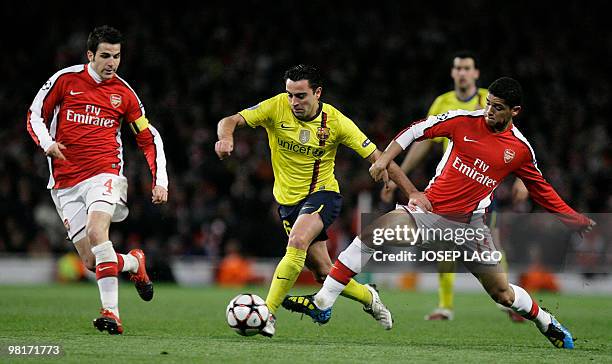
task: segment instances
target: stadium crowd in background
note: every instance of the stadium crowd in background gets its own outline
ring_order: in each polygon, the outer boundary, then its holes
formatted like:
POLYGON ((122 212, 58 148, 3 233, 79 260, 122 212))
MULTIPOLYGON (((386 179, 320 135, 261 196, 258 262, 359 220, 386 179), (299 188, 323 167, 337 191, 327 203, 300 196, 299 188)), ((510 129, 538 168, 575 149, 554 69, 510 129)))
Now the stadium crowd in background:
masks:
MULTIPOLYGON (((169 203, 160 210, 150 205, 150 182, 147 164, 133 142, 125 142, 126 175, 130 183, 130 216, 110 233, 117 250, 126 251, 141 245, 150 257, 174 255, 222 256, 225 242, 234 238, 246 253, 257 256, 281 256, 287 241, 279 226, 271 193, 273 178, 266 139, 257 133, 236 133, 234 157, 222 164, 214 152, 217 121, 223 116, 283 91, 279 76, 288 66, 303 62, 319 65, 329 87, 325 102, 339 105, 377 145, 388 145, 390 137, 404 122, 425 116, 430 103, 441 90, 453 87, 448 77, 448 58, 459 49, 473 49, 481 58, 481 85, 488 85, 494 75, 507 75, 518 79, 524 87, 525 104, 517 123, 538 154, 538 165, 561 196, 580 212, 606 212, 611 210, 610 185, 612 179, 609 112, 612 94, 607 63, 612 51, 609 23, 590 5, 573 3, 557 8, 555 17, 544 16, 547 4, 499 4, 499 11, 491 12, 486 2, 476 0, 439 9, 434 3, 398 10, 393 3, 366 4, 357 12, 343 12, 341 16, 320 10, 324 2, 303 9, 299 16, 318 20, 319 26, 305 26, 287 2, 262 10, 266 16, 254 16, 250 5, 230 8, 219 4, 192 4, 188 9, 145 7, 126 3, 121 12, 97 19, 80 16, 67 5, 39 4, 46 16, 37 23, 46 32, 24 33, 2 42, 11 55, 0 61, 5 72, 0 90, 0 107, 3 123, 0 140, 0 253, 51 254, 72 249, 46 190, 40 188, 48 178, 48 170, 39 150, 25 131, 25 117, 33 91, 56 69, 85 62, 83 45, 93 22, 120 27, 128 40, 121 75, 131 84, 139 84, 139 97, 164 138, 169 177, 169 203), (455 13, 470 14, 470 21, 455 19, 455 13), (53 19, 72 19, 60 23, 53 19)), ((334 224, 340 235, 353 236, 352 221, 358 193, 370 193, 376 200, 380 186, 370 182, 367 169, 359 157, 346 148, 339 151, 336 161, 337 179, 344 181, 342 215, 334 224)), ((422 189, 437 157, 413 172, 412 180, 422 189)), ((496 194, 501 212, 511 206, 510 184, 499 187, 496 194)), ((27 4, 3 9, 5 16, 19 20, 27 10, 27 4)))

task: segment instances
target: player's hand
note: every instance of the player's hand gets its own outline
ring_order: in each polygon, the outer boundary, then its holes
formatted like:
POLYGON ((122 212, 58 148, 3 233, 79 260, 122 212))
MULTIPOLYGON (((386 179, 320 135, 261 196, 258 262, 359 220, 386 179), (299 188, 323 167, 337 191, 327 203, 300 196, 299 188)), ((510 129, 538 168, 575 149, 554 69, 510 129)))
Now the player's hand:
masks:
POLYGON ((222 160, 230 156, 232 151, 234 147, 233 140, 220 140, 215 143, 215 151, 219 158, 222 160))
POLYGON ((45 153, 46 153, 46 155, 56 159, 64 160, 68 160, 66 158, 61 151, 61 150, 65 150, 66 148, 62 143, 56 142, 49 147, 45 153))
POLYGON ((168 198, 168 191, 163 187, 159 186, 155 186, 152 191, 152 203, 155 204, 159 204, 166 203, 168 198))
POLYGON ((397 183, 396 185, 393 181, 389 181, 381 190, 380 195, 381 200, 385 203, 392 203, 393 201, 394 193, 397 188, 397 183))
POLYGON ((385 166, 380 163, 379 162, 380 159, 373 163, 369 169, 369 172, 374 181, 378 182, 382 180, 386 183, 388 180, 388 174, 385 166))
POLYGON ((584 237, 584 234, 587 233, 591 232, 593 229, 597 224, 595 221, 589 218, 589 225, 586 226, 579 230, 579 233, 581 237, 584 237))
POLYGON ((409 196, 409 201, 408 205, 412 207, 418 207, 423 210, 423 211, 428 212, 432 211, 433 208, 430 201, 427 198, 423 192, 418 191, 411 193, 409 196))

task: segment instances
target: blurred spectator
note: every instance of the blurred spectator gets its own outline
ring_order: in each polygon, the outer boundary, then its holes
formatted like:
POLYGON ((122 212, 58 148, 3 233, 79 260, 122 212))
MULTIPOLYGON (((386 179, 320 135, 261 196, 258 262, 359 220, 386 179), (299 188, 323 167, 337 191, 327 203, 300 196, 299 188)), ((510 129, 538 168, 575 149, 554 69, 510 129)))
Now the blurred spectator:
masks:
POLYGON ((530 259, 530 263, 527 269, 519 275, 519 284, 526 290, 531 293, 540 291, 557 292, 559 291, 559 285, 557 277, 553 273, 553 272, 544 265, 541 258, 541 251, 537 243, 531 243, 532 247, 528 253, 530 259))
POLYGON ((243 286, 249 284, 263 283, 263 278, 255 275, 252 266, 252 262, 241 254, 238 240, 232 239, 226 243, 226 252, 225 256, 219 263, 217 275, 217 283, 221 286, 243 286))

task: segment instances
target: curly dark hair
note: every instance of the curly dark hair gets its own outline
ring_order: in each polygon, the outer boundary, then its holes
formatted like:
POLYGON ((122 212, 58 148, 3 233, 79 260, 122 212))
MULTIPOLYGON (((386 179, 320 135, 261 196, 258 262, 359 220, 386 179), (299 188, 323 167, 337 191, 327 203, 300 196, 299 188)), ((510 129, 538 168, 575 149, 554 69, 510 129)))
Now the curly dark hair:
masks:
POLYGON ((510 107, 518 106, 522 105, 522 90, 521 86, 518 81, 509 77, 501 77, 493 82, 488 89, 489 93, 495 96, 504 100, 506 105, 510 107))

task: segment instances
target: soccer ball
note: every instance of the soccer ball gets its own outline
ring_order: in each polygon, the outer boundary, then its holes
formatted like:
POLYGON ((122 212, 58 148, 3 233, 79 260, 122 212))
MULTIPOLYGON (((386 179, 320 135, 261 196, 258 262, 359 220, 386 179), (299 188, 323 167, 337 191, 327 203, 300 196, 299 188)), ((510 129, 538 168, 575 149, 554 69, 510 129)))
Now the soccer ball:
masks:
POLYGON ((269 310, 262 298, 254 294, 240 294, 232 299, 229 303, 226 310, 226 317, 229 326, 242 336, 250 336, 255 335, 261 331, 266 326, 269 315, 269 310))

